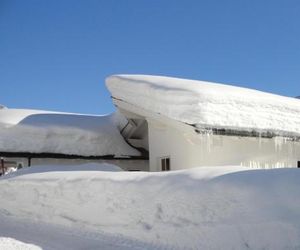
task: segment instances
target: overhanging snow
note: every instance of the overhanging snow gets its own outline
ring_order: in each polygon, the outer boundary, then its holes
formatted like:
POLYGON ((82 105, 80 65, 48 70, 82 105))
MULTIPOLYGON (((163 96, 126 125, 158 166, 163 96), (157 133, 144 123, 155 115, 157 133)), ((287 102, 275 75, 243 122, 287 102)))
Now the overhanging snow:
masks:
POLYGON ((138 75, 116 75, 106 78, 106 84, 113 97, 152 112, 158 113, 172 119, 195 126, 198 130, 207 129, 214 129, 226 131, 239 131, 254 134, 266 134, 274 136, 300 137, 300 103, 297 99, 268 93, 255 90, 227 85, 207 82, 174 78, 169 77, 138 75))

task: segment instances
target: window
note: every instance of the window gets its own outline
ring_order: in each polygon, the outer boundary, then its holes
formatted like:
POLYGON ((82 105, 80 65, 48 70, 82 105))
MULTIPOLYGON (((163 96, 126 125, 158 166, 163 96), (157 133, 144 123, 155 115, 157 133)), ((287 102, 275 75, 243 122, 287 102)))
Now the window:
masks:
POLYGON ((298 163, 297 167, 300 168, 300 161, 298 161, 298 163))
POLYGON ((170 158, 168 157, 163 157, 165 158, 161 158, 161 170, 164 171, 170 171, 170 158))

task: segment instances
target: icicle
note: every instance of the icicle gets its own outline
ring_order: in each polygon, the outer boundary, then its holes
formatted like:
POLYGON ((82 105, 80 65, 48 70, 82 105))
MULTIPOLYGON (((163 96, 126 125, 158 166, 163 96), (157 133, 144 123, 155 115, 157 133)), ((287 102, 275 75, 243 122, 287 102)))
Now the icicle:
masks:
POLYGON ((259 140, 259 149, 261 149, 261 145, 262 143, 261 138, 262 140, 261 133, 262 132, 258 132, 259 140))
POLYGON ((209 132, 208 134, 207 132, 206 137, 207 150, 210 154, 211 150, 211 138, 209 132))
POLYGON ((282 147, 285 142, 286 142, 285 138, 277 136, 274 138, 275 145, 275 149, 277 153, 278 152, 282 150, 282 147))

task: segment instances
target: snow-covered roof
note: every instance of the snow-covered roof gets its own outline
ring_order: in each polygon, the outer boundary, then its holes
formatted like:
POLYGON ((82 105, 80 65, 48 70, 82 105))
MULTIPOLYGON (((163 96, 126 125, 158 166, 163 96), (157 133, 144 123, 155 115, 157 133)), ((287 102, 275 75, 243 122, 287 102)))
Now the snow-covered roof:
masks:
POLYGON ((74 155, 83 156, 103 156, 112 155, 116 157, 129 156, 136 156, 140 155, 138 151, 131 147, 125 142, 118 129, 117 118, 115 114, 102 116, 61 113, 37 110, 15 109, 0 109, 0 152, 18 152, 41 153, 48 153, 74 155))
POLYGON ((114 75, 106 78, 106 84, 111 93, 114 98, 139 107, 145 110, 157 113, 172 119, 195 126, 200 130, 214 129, 219 130, 238 131, 254 133, 258 133, 285 136, 300 136, 300 102, 295 98, 281 96, 252 89, 245 88, 222 84, 158 76, 136 75, 114 75))

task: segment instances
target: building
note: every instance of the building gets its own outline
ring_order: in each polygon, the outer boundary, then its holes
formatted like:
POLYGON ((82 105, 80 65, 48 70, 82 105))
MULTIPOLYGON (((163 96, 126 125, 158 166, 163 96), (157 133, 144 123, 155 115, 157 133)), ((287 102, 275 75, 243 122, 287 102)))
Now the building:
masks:
POLYGON ((176 170, 202 166, 214 166, 239 165, 257 168, 300 167, 300 103, 298 99, 280 96, 255 90, 220 84, 166 77, 138 75, 116 75, 106 78, 106 84, 111 93, 114 104, 123 115, 127 118, 128 122, 121 132, 125 139, 133 146, 143 148, 149 152, 149 166, 150 171, 176 170))
POLYGON ((89 162, 106 162, 117 165, 126 170, 148 170, 148 156, 143 154, 138 150, 130 146, 123 138, 120 133, 120 129, 127 123, 122 116, 117 113, 105 116, 85 115, 53 112, 37 110, 15 109, 4 108, 0 110, 0 152, 1 172, 7 171, 10 168, 18 168, 26 166, 45 164, 77 164, 89 162))
POLYGON ((300 99, 281 96, 250 89, 221 84, 166 77, 138 75, 115 75, 107 78, 106 83, 118 112, 111 115, 98 116, 20 109, 11 109, 0 105, 0 165, 2 170, 26 166, 46 164, 76 164, 90 162, 106 162, 114 164, 126 170, 151 171, 169 171, 204 166, 220 166, 237 165, 255 168, 271 168, 300 167, 300 99))

